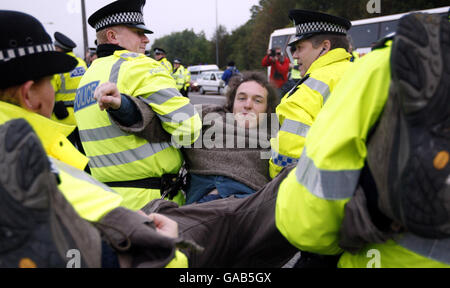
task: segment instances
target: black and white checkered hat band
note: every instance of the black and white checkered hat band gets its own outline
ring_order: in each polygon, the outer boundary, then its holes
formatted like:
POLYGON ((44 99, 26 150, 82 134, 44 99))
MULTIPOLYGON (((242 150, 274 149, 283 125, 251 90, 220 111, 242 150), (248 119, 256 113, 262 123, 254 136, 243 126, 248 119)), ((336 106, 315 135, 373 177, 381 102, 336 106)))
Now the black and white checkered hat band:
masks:
POLYGON ((131 24, 131 23, 136 24, 144 24, 143 14, 139 12, 123 12, 125 13, 120 13, 111 15, 102 19, 97 23, 95 25, 95 29, 98 30, 111 25, 116 24, 126 23, 131 24))
POLYGON ((296 26, 297 30, 297 35, 301 35, 309 33, 318 32, 324 32, 339 33, 346 34, 347 30, 342 26, 337 25, 335 24, 324 22, 311 22, 309 23, 303 23, 299 25, 296 26))
POLYGON ((40 44, 42 45, 29 46, 25 47, 8 49, 4 50, 0 50, 0 62, 6 62, 8 61, 16 58, 43 52, 55 51, 55 48, 53 44, 40 44))

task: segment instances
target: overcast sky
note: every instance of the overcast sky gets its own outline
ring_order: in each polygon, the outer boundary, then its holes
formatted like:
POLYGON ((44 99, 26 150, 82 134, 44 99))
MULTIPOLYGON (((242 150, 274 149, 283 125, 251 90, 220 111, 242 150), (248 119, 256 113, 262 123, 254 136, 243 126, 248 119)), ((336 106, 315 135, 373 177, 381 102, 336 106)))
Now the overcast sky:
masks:
MULTIPOLYGON (((155 33, 149 36, 151 44, 156 39, 174 32, 180 32, 186 29, 193 29, 196 33, 205 32, 207 38, 211 39, 216 27, 216 0, 148 0, 144 9, 144 17, 146 26, 155 33)), ((55 31, 62 32, 74 40, 78 46, 74 51, 78 56, 82 56, 83 42, 80 0, 0 0, 0 9, 21 11, 32 15, 40 20, 44 25, 47 31, 52 37, 55 31)), ((251 15, 250 8, 258 4, 260 0, 217 0, 218 6, 218 23, 226 27, 228 32, 230 32, 248 21, 251 15)), ((115 0, 85 0, 87 18, 100 8, 115 0)), ((94 48, 95 30, 87 24, 89 45, 94 48)))

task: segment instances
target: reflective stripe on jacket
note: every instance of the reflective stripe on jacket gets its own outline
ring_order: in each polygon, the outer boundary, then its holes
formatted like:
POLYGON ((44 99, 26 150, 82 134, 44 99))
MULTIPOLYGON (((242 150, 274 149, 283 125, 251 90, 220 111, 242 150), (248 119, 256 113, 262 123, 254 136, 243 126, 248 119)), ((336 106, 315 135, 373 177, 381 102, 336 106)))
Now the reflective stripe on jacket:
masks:
MULTIPOLYGON (((276 207, 276 225, 280 232, 295 246, 303 251, 329 255, 339 254, 344 251, 338 246, 340 229, 344 216, 345 206, 354 194, 367 154, 366 140, 369 132, 380 116, 388 96, 390 83, 390 47, 373 51, 356 62, 341 81, 311 128, 306 141, 305 148, 297 166, 280 185, 276 207)), ((338 267, 370 267, 378 262, 380 267, 444 267, 450 264, 450 246, 448 240, 421 239, 412 235, 405 234, 397 241, 389 241, 383 244, 370 244, 355 255, 345 252, 339 260, 338 267)))
POLYGON ((58 74, 54 75, 54 76, 51 82, 55 92, 55 102, 61 101, 65 102, 66 106, 69 116, 64 119, 58 119, 53 113, 52 118, 53 120, 64 124, 72 125, 76 125, 73 108, 73 103, 79 83, 87 69, 87 66, 84 60, 80 58, 75 56, 74 52, 70 52, 66 54, 77 59, 78 63, 76 68, 70 72, 58 74))
POLYGON ((158 61, 167 71, 171 76, 173 73, 173 67, 171 63, 166 59, 168 58, 163 58, 158 61))
POLYGON ((107 187, 97 182, 82 171, 87 164, 88 159, 82 154, 67 140, 66 136, 70 134, 75 127, 61 124, 34 113, 25 110, 17 106, 0 101, 0 125, 10 120, 18 118, 23 118, 28 121, 33 128, 40 139, 45 150, 59 174, 61 182, 58 187, 68 201, 74 208, 81 217, 89 221, 98 221, 105 215, 113 209, 121 205, 122 197, 107 187))
MULTIPOLYGON (((75 102, 75 115, 84 149, 90 160, 89 164, 93 177, 102 182, 117 182, 137 180, 156 177, 160 177, 165 174, 177 174, 183 162, 183 157, 179 150, 170 143, 151 143, 137 136, 125 133, 110 121, 108 113, 100 110, 93 96, 96 87, 100 84, 109 81, 117 84, 120 93, 135 97, 139 97, 152 108, 161 121, 163 127, 172 137, 172 142, 181 145, 190 145, 198 138, 201 128, 201 119, 187 98, 183 97, 176 88, 175 81, 158 62, 142 54, 121 50, 110 56, 97 59, 89 68, 80 83, 75 102)), ((140 209, 150 201, 160 197, 160 191, 155 189, 127 188, 115 188, 124 198, 124 207, 134 210, 140 209)))
POLYGON ((321 57, 312 64, 306 75, 309 75, 306 80, 296 88, 296 92, 291 96, 285 95, 282 100, 276 111, 281 127, 276 137, 271 139, 272 157, 270 160, 270 175, 273 179, 284 167, 297 163, 301 155, 307 133, 336 85, 351 65, 349 60, 352 56, 343 49, 339 48, 330 51, 325 55, 321 57))

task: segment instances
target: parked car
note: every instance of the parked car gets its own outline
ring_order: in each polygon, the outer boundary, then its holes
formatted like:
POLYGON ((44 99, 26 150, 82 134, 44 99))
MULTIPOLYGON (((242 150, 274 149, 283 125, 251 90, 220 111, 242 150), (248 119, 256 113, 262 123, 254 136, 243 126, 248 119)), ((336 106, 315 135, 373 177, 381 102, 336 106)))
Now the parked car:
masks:
POLYGON ((224 94, 224 89, 225 85, 223 80, 222 79, 223 71, 212 71, 210 72, 203 72, 201 73, 199 78, 198 79, 199 93, 204 95, 207 92, 213 92, 217 94, 222 95, 224 94))
POLYGON ((219 67, 216 65, 197 65, 193 66, 189 66, 187 69, 190 71, 191 75, 190 87, 190 91, 198 92, 199 90, 198 79, 200 75, 202 72, 213 71, 218 71, 219 67))

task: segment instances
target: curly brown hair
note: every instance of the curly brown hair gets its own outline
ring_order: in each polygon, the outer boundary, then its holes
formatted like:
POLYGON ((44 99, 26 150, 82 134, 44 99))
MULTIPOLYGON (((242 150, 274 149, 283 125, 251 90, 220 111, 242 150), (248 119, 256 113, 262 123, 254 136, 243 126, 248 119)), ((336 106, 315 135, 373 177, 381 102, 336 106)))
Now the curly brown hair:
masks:
POLYGON ((279 98, 277 90, 269 82, 265 74, 261 72, 249 71, 232 77, 229 82, 229 89, 226 95, 227 100, 225 106, 228 111, 232 112, 237 91, 241 84, 252 81, 256 82, 266 89, 268 93, 267 100, 267 110, 264 112, 270 115, 275 112, 275 110, 279 103, 279 98))

